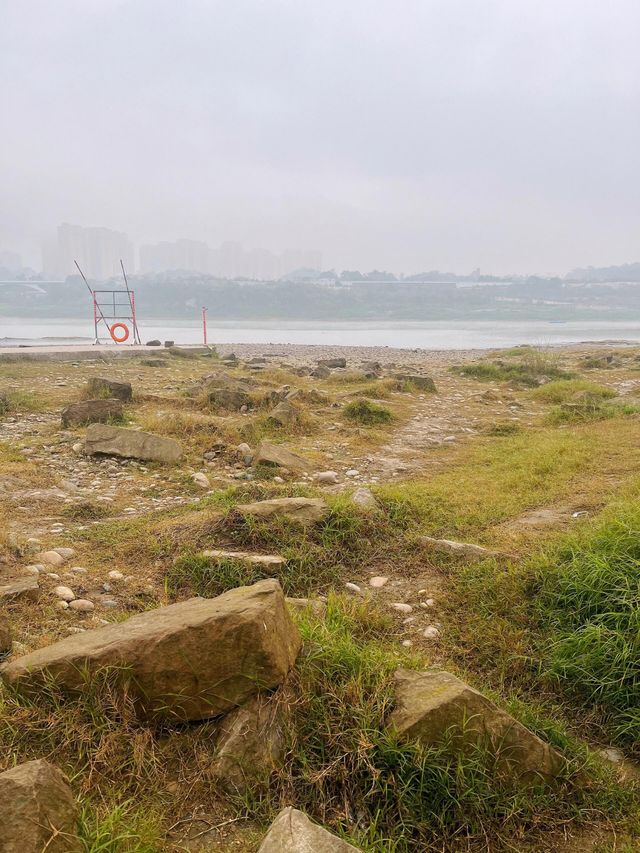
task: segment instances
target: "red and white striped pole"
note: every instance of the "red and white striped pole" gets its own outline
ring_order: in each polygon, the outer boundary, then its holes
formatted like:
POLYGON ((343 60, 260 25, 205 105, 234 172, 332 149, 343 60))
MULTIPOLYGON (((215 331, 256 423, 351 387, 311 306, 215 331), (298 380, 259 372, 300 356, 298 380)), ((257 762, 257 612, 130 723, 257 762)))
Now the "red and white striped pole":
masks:
POLYGON ((203 305, 202 310, 203 337, 204 345, 207 346, 207 330, 206 315, 207 309, 203 305))

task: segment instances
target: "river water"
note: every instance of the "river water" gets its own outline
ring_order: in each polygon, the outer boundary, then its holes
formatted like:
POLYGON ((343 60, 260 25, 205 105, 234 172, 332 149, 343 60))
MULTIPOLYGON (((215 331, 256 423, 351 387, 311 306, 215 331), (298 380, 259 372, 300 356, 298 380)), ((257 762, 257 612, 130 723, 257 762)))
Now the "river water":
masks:
MULTIPOLYGON (((507 347, 522 344, 544 345, 589 341, 619 341, 640 342, 640 322, 574 322, 556 323, 545 321, 518 322, 508 321, 484 321, 386 322, 248 322, 244 321, 214 322, 211 317, 208 327, 209 344, 225 343, 321 344, 327 346, 364 346, 446 350, 507 347)), ((0 318, 0 346, 79 344, 93 342, 93 327, 91 323, 74 320, 40 320, 16 318, 0 318)), ((143 343, 149 339, 173 340, 178 344, 196 344, 204 342, 201 324, 167 320, 142 323, 140 330, 143 343)))

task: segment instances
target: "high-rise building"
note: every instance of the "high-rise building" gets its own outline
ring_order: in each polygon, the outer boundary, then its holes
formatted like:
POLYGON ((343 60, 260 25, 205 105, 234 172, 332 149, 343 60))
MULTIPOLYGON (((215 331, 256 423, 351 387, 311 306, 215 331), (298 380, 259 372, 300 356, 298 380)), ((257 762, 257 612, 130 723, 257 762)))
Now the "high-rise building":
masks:
POLYGON ((309 249, 305 250, 287 249, 283 252, 282 261, 282 274, 285 275, 299 269, 303 269, 322 270, 322 255, 320 251, 309 249))
POLYGON ((96 280, 104 280, 121 274, 120 260, 128 271, 133 271, 134 265, 133 247, 126 234, 102 227, 85 227, 66 224, 59 225, 54 238, 46 241, 43 247, 43 271, 48 274, 63 277, 76 273, 74 261, 78 263, 87 277, 96 280))
POLYGON ((203 273, 209 272, 211 265, 210 250, 206 242, 182 239, 171 242, 162 242, 150 245, 141 245, 140 250, 140 271, 144 273, 151 273, 175 270, 180 270, 203 273))

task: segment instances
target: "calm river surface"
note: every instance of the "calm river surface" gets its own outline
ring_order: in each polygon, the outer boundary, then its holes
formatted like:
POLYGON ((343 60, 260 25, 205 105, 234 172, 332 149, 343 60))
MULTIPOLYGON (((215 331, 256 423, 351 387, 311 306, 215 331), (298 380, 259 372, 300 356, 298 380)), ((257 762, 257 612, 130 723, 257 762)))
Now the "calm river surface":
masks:
MULTIPOLYGON (((208 329, 208 343, 246 343, 317 344, 333 346, 368 346, 449 350, 504 347, 521 344, 548 345, 575 342, 611 340, 640 342, 640 322, 575 322, 555 323, 544 321, 519 322, 499 321, 371 322, 248 322, 244 321, 217 323, 210 317, 208 329)), ((16 318, 0 318, 0 346, 38 345, 72 343, 93 343, 93 328, 90 323, 74 320, 40 320, 16 318)), ((143 343, 154 338, 175 340, 177 344, 202 343, 202 327, 197 323, 167 320, 144 323, 140 328, 143 343)))

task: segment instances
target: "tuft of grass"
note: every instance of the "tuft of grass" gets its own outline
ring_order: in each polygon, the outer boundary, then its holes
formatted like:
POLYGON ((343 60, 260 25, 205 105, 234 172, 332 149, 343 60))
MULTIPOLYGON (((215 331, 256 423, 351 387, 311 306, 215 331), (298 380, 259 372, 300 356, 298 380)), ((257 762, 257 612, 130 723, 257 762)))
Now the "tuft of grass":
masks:
POLYGON ((114 511, 103 504, 87 500, 81 502, 65 505, 62 510, 62 514, 69 519, 79 521, 100 519, 109 516, 114 511))
POLYGON ((511 436, 519 433, 522 431, 522 427, 520 423, 516 421, 501 421, 492 425, 486 430, 486 434, 491 436, 500 437, 511 436))
POLYGON ((187 552, 179 556, 168 570, 166 578, 169 591, 175 595, 186 590, 192 591, 203 597, 212 598, 236 587, 250 585, 273 575, 273 570, 259 565, 254 565, 242 560, 229 558, 210 558, 200 554, 187 552))
POLYGON ((390 423, 393 418, 391 411, 367 399, 352 401, 345 406, 343 410, 344 417, 359 424, 369 426, 385 424, 390 423))
POLYGON ((544 351, 531 348, 521 353, 518 361, 506 361, 499 359, 491 361, 483 361, 452 368, 452 370, 464 376, 484 381, 510 382, 518 386, 534 388, 554 379, 572 379, 573 375, 562 368, 555 355, 544 351))
POLYGON ((79 835, 82 845, 83 853, 160 853, 166 849, 159 820, 147 810, 136 809, 132 801, 126 801, 107 809, 103 807, 95 808, 85 803, 81 809, 79 819, 79 835))
POLYGON ((609 510, 602 521, 581 534, 567 539, 557 550, 539 560, 540 604, 541 619, 551 629, 553 641, 548 645, 543 659, 545 675, 583 697, 585 701, 598 708, 610 719, 615 739, 622 743, 640 745, 640 510, 635 500, 609 510))
POLYGON ((572 379, 555 380, 532 390, 529 395, 534 399, 547 403, 560 404, 568 402, 578 393, 585 393, 594 398, 605 400, 616 396, 616 392, 611 388, 586 380, 578 378, 572 379))
POLYGON ((560 406, 553 409, 549 412, 548 421, 553 424, 573 424, 601 420, 605 420, 633 415, 640 413, 640 406, 634 404, 611 402, 607 402, 598 396, 592 396, 587 392, 583 397, 572 402, 564 403, 560 406))

